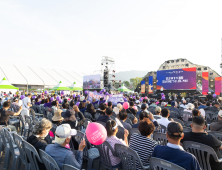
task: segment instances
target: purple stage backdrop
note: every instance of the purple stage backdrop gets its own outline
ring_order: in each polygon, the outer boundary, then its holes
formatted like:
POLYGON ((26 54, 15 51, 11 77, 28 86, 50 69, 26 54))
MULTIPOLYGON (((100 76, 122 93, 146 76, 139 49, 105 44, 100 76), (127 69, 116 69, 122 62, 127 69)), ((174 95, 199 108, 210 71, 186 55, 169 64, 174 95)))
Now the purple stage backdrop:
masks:
POLYGON ((185 89, 196 89, 196 69, 195 67, 193 68, 176 69, 170 70, 165 70, 157 71, 157 81, 158 79, 157 86, 157 90, 160 90, 162 85, 164 90, 165 88, 166 90, 170 89, 172 90, 185 89))

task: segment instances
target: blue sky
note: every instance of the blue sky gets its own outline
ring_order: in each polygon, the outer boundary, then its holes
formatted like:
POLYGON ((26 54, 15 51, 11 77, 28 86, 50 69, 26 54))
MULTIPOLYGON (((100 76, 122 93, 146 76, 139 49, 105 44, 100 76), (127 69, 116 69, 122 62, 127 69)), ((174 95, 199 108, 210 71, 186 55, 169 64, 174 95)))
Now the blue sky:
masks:
POLYGON ((103 56, 113 57, 116 61, 116 71, 133 70, 157 70, 164 61, 171 59, 182 58, 186 58, 192 62, 197 64, 209 66, 220 73, 221 53, 222 19, 221 0, 213 0, 209 1, 201 0, 112 0, 65 0, 61 1, 55 0, 40 0, 36 1, 24 0, 2 0, 0 3, 0 46, 1 62, 9 64, 16 64, 37 67, 44 67, 73 70, 77 70, 86 73, 92 73, 96 70, 100 70, 100 62, 103 56))

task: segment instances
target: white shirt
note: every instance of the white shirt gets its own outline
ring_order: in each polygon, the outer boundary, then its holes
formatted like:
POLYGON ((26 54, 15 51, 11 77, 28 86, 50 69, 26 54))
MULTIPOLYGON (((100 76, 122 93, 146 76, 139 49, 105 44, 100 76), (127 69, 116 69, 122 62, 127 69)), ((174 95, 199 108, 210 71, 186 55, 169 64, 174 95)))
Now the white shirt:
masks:
POLYGON ((167 143, 167 146, 171 148, 177 149, 184 150, 182 146, 169 143, 167 143))
POLYGON ((28 103, 32 104, 31 103, 31 101, 29 97, 25 97, 22 101, 22 106, 23 110, 29 110, 30 106, 28 106, 28 103))
POLYGON ((201 109, 199 110, 204 118, 205 118, 205 110, 203 109, 201 109))
POLYGON ((182 104, 179 106, 183 108, 186 109, 186 105, 182 104))
POLYGON ((166 129, 168 125, 171 121, 168 120, 168 118, 163 117, 161 118, 156 120, 158 123, 166 127, 166 129))
POLYGON ((19 106, 22 106, 22 102, 23 104, 22 100, 19 100, 18 104, 19 102, 19 106))

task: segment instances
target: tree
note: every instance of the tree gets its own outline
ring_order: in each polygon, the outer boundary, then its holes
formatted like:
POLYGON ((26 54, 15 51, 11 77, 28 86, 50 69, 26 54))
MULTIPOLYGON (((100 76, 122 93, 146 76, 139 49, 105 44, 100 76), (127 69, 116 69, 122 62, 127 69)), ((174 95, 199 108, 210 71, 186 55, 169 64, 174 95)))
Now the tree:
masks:
POLYGON ((131 86, 130 85, 129 81, 124 81, 123 84, 127 87, 131 86))
POLYGON ((135 78, 131 78, 130 81, 132 83, 134 90, 138 84, 142 81, 142 78, 141 77, 137 77, 135 78))

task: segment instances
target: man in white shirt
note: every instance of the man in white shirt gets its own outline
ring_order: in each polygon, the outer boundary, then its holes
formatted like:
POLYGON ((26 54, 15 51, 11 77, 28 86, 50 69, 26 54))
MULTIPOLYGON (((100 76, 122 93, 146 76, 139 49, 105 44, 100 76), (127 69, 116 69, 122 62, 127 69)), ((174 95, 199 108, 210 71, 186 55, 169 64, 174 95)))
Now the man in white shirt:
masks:
POLYGON ((166 129, 168 125, 171 121, 168 120, 169 115, 170 117, 170 113, 169 109, 165 108, 164 107, 161 111, 162 118, 158 119, 157 120, 158 123, 166 127, 166 129))
POLYGON ((24 118, 24 115, 28 115, 29 117, 29 109, 31 105, 32 107, 31 100, 31 94, 28 94, 28 96, 24 98, 23 98, 22 102, 22 106, 23 110, 22 110, 21 114, 24 118))

